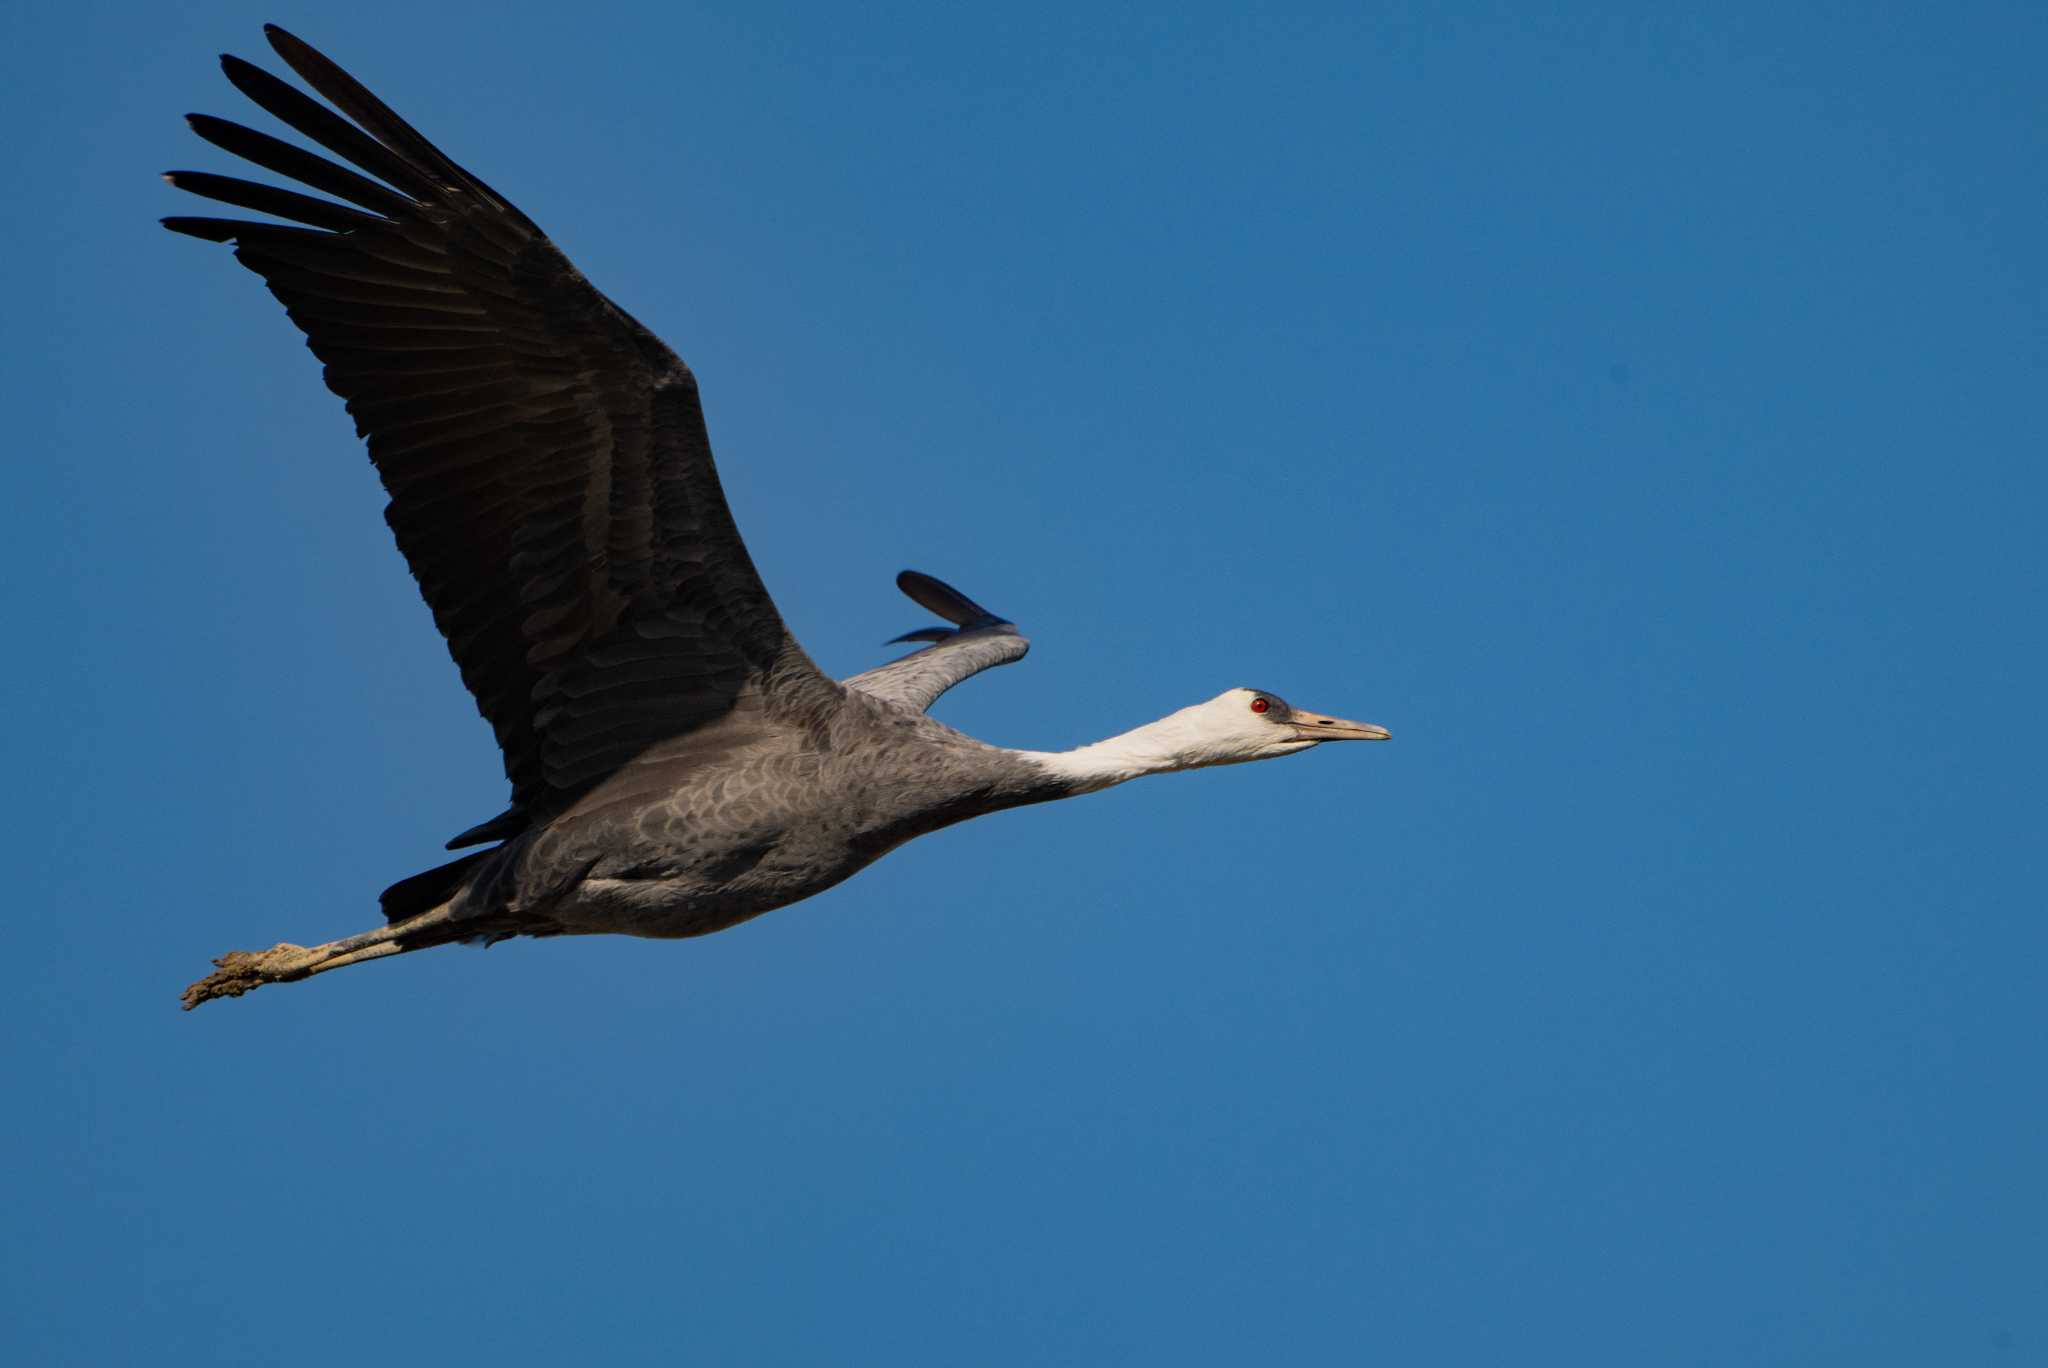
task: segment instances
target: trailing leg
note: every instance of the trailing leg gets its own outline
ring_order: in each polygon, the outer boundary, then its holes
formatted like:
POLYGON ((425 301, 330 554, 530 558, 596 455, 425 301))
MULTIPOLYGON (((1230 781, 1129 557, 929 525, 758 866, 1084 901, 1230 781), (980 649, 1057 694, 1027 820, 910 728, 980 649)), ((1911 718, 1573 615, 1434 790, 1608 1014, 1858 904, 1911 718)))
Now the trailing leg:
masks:
POLYGON ((185 1011, 214 998, 240 996, 268 983, 292 982, 359 962, 448 943, 478 932, 474 928, 454 922, 448 902, 438 907, 378 929, 312 947, 280 944, 261 952, 231 952, 215 960, 216 972, 184 989, 182 1000, 185 1011))

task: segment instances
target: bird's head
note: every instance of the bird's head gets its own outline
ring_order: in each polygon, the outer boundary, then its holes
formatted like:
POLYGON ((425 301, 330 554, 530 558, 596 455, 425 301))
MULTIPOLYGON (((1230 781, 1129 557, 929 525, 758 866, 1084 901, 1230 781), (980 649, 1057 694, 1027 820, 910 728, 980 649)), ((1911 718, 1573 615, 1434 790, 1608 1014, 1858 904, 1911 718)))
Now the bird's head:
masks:
POLYGON ((1184 768, 1243 762, 1300 753, 1324 742, 1348 740, 1387 740, 1391 733, 1379 726, 1336 718, 1293 707, 1271 691, 1240 687, 1178 712, 1166 720, 1174 732, 1175 749, 1184 768))

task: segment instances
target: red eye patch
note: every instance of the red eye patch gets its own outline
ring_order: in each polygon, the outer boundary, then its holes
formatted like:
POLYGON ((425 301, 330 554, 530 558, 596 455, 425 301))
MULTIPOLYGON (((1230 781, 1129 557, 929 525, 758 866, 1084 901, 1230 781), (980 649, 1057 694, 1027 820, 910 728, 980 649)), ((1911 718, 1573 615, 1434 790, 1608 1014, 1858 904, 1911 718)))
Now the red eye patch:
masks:
POLYGON ((1250 704, 1251 710, 1255 713, 1264 713, 1268 711, 1270 707, 1269 701, 1264 698, 1255 698, 1250 704))

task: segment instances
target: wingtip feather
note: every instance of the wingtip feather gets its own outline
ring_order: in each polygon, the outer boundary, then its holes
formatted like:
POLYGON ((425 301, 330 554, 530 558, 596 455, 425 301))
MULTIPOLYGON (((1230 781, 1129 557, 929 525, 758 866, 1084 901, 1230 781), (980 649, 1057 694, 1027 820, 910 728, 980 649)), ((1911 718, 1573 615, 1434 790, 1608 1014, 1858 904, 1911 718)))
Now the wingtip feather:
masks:
POLYGON ((164 216, 159 219, 160 226, 170 231, 208 241, 225 243, 233 241, 235 234, 225 231, 223 221, 189 216, 164 216))
POLYGON ((289 60, 291 55, 289 48, 307 52, 315 51, 308 44, 280 26, 267 22, 263 27, 265 39, 273 49, 289 60))
POLYGON ((952 586, 923 572, 905 569, 895 579, 900 591, 924 608, 962 627, 997 624, 1007 620, 980 605, 952 586))

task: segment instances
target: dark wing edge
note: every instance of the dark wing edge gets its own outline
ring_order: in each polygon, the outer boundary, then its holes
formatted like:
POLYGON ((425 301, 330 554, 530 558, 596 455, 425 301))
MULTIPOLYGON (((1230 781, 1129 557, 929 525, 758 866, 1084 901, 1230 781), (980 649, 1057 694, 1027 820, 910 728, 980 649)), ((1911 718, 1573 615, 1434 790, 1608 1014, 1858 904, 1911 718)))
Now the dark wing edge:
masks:
POLYGON ((893 642, 930 641, 936 644, 842 681, 843 686, 912 710, 925 711, 951 687, 985 670, 1023 659, 1031 646, 1011 622, 987 610, 950 585, 920 572, 905 570, 897 576, 897 587, 920 606, 957 625, 953 628, 924 628, 893 638, 893 642))
MULTIPOLYGON (((905 569, 896 576, 896 587, 914 602, 961 628, 994 625, 1008 621, 983 607, 952 586, 934 577, 918 571, 905 569)), ((911 633, 896 640, 914 639, 921 634, 911 633)))
POLYGON ((715 469, 693 375, 661 341, 594 289, 525 215, 448 157, 322 54, 279 28, 265 26, 272 48, 337 114, 273 75, 229 55, 220 59, 227 78, 255 103, 356 170, 230 121, 193 114, 189 126, 209 143, 345 203, 211 173, 169 172, 177 188, 291 223, 179 216, 162 220, 169 230, 234 246, 237 260, 264 278, 325 368, 327 385, 344 399, 391 499, 385 516, 464 678, 499 741, 514 797, 510 812, 464 834, 485 840, 515 834, 531 816, 561 807, 651 746, 727 714, 745 697, 820 701, 837 693, 789 635, 735 527, 715 469))

